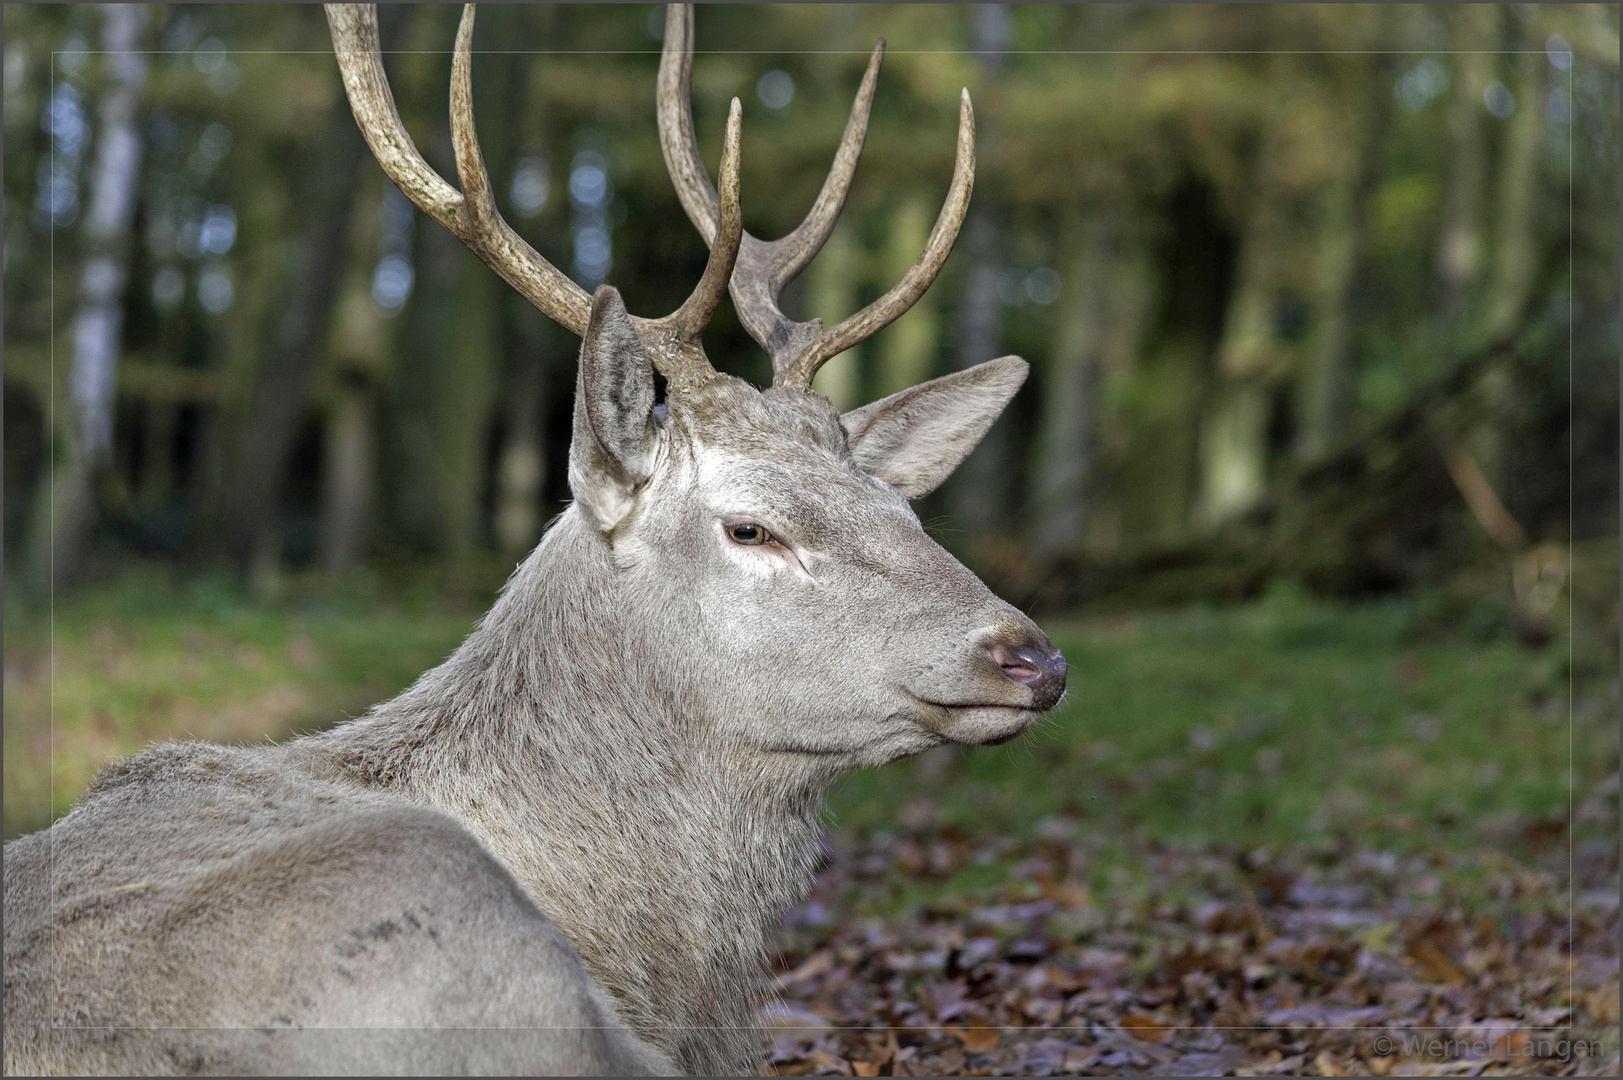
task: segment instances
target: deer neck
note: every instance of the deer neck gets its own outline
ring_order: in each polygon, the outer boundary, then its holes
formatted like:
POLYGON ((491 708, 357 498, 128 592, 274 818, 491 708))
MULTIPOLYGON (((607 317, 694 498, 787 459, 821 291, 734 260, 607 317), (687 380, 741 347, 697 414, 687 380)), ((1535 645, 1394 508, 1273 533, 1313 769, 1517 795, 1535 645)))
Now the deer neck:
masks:
POLYGON ((571 509, 516 572, 498 602, 457 652, 400 696, 362 718, 307 741, 340 774, 451 814, 484 843, 574 944, 598 980, 614 995, 625 1019, 691 1069, 709 1072, 742 1068, 753 1055, 754 1014, 766 936, 785 908, 803 899, 816 873, 823 791, 832 777, 820 763, 779 759, 705 737, 714 723, 701 704, 679 706, 652 678, 636 630, 615 592, 611 553, 571 509))

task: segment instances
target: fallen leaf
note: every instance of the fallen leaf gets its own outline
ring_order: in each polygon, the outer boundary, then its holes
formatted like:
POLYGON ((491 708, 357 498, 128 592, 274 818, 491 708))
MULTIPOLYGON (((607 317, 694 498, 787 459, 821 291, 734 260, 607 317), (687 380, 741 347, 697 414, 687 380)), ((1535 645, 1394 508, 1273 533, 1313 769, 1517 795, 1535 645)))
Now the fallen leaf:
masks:
POLYGON ((1314 1063, 1321 1076, 1345 1076, 1349 1074, 1338 1066, 1328 1052, 1320 1052, 1316 1058, 1314 1063))
POLYGON ((1467 975, 1453 959, 1431 942, 1423 940, 1415 940, 1410 943, 1407 951, 1410 958, 1418 965, 1428 982, 1447 985, 1458 985, 1467 981, 1467 975))
POLYGON ((820 1066, 826 1069, 831 1069, 841 1075, 851 1075, 851 1069, 850 1064, 840 1057, 821 1049, 813 1050, 813 1059, 820 1066))
POLYGON ((861 1060, 852 1060, 850 1064, 854 1075, 862 1077, 876 1077, 880 1075, 881 1065, 877 1063, 861 1060))
POLYGON ((1150 1016, 1143 1014, 1129 1014, 1121 1018, 1118 1023, 1121 1028, 1141 1040, 1159 1043, 1164 1043, 1170 1040, 1175 1029, 1174 1025, 1166 1024, 1150 1016))
POLYGON ((996 1029, 976 1023, 967 1029, 955 1026, 947 1027, 946 1031, 959 1039, 966 1050, 977 1053, 985 1053, 994 1050, 999 1044, 1001 1037, 1000 1032, 996 1029))

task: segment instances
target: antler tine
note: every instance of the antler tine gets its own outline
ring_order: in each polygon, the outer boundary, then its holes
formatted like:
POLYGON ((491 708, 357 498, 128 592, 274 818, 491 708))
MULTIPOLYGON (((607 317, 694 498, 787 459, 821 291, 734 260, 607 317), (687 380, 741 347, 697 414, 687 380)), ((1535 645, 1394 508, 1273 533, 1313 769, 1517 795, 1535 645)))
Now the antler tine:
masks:
POLYGON ((508 225, 496 207, 472 115, 471 50, 476 5, 465 3, 456 38, 451 85, 450 114, 454 153, 464 198, 466 232, 457 234, 488 266, 541 310, 576 333, 583 334, 589 317, 590 299, 583 289, 552 265, 508 225))
POLYGON ((457 36, 451 99, 453 139, 463 192, 457 192, 427 164, 404 129, 383 69, 375 4, 329 4, 325 6, 346 91, 361 131, 386 174, 413 203, 459 238, 491 268, 545 314, 577 334, 584 333, 591 303, 586 293, 513 231, 497 212, 477 141, 471 110, 471 43, 475 6, 465 5, 457 36))
POLYGON ((698 150, 690 107, 693 36, 693 8, 691 4, 668 4, 662 56, 656 82, 656 111, 662 151, 676 194, 691 222, 697 227, 707 244, 713 242, 718 221, 718 198, 698 150))
MULTIPOLYGON (((836 223, 861 154, 885 44, 882 38, 872 53, 831 168, 814 205, 795 231, 769 243, 743 232, 737 270, 729 286, 745 329, 772 357, 775 375, 781 375, 821 329, 820 319, 798 322, 788 319, 777 304, 782 288, 804 268, 826 241, 836 223)), ((657 111, 662 148, 672 181, 684 210, 708 244, 715 239, 717 216, 717 197, 697 148, 691 113, 691 78, 694 24, 692 4, 669 4, 658 82, 657 111)))
POLYGON ((734 97, 729 110, 720 165, 721 189, 718 201, 718 221, 705 270, 690 297, 674 313, 657 320, 636 320, 639 330, 658 368, 672 383, 690 385, 710 379, 715 373, 705 356, 698 339, 727 291, 743 237, 740 191, 741 102, 734 97))
MULTIPOLYGON (((508 225, 497 209, 479 143, 472 109, 471 50, 476 6, 465 3, 457 34, 453 58, 450 115, 457 170, 463 191, 457 192, 424 161, 402 124, 382 64, 375 4, 329 4, 325 7, 348 97, 361 130, 385 173, 417 206, 459 238, 491 268, 545 314, 577 334, 585 334, 591 302, 584 290, 555 268, 508 225)), ((675 385, 693 385, 715 376, 701 346, 700 335, 724 295, 737 258, 742 230, 739 198, 741 103, 732 101, 723 149, 721 197, 711 192, 710 258, 696 289, 677 311, 660 319, 632 318, 657 367, 675 385)))
POLYGON ((402 124, 383 68, 375 4, 326 4, 326 12, 344 85, 361 132, 386 173, 425 214, 451 228, 463 202, 462 195, 445 182, 422 158, 402 124))
POLYGON ((961 94, 960 117, 955 164, 948 195, 921 254, 901 281, 876 301, 818 337, 775 379, 774 384, 809 389, 816 372, 826 361, 878 332, 913 306, 933 282, 951 250, 964 219, 972 192, 975 162, 973 113, 967 88, 961 94))

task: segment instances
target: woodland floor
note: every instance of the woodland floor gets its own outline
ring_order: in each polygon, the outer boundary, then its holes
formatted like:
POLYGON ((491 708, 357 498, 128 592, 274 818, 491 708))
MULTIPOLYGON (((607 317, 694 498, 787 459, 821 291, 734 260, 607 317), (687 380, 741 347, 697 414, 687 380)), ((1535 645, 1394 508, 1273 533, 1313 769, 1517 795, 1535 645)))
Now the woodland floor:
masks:
POLYGON ((1494 852, 1399 854, 1341 843, 1279 851, 1148 845, 1138 854, 1149 881, 1102 902, 1080 880, 1097 851, 1085 838, 1053 826, 1050 839, 969 838, 929 828, 838 848, 812 902, 794 911, 781 935, 771 1064, 779 1075, 975 1075, 1616 1075, 1618 1071, 1618 900, 1616 843, 1581 845, 1567 880, 1564 844, 1552 838, 1531 865, 1494 852), (1019 870, 1009 883, 980 893, 897 906, 894 867, 939 875, 958 863, 1009 861, 1019 870), (887 916, 857 916, 857 908, 899 907, 887 916))
MULTIPOLYGON (((1531 651, 1516 643, 1505 603, 1489 587, 1353 606, 1327 605, 1283 589, 1249 605, 1090 615, 1046 626, 1071 661, 1071 689, 1062 708, 1025 738, 1002 748, 948 750, 849 778, 831 797, 828 861, 813 898, 786 917, 774 967, 771 1066, 778 1074, 1429 1074, 1433 1075, 1618 1074, 1618 711, 1616 578, 1580 602, 1551 646, 1531 651)), ((275 602, 252 602, 218 582, 175 579, 157 568, 127 573, 56 604, 54 625, 17 607, 6 609, 4 801, 7 837, 48 825, 107 761, 171 736, 254 742, 332 723, 396 692, 455 648, 487 604, 499 573, 460 575, 407 567, 333 586, 294 578, 275 602)))

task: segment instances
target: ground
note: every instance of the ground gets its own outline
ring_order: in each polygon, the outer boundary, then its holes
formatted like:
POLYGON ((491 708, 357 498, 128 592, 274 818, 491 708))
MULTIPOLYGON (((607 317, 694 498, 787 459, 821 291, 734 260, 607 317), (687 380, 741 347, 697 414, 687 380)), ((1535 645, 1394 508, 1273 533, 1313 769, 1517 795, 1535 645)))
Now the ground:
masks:
MULTIPOLYGON (((1545 649, 1519 645, 1498 600, 1443 594, 1334 606, 1283 588, 1247 605, 1101 614, 1045 622, 1072 664, 1066 703, 1028 737, 1003 748, 947 751, 851 778, 833 794, 828 862, 812 900, 788 914, 776 948, 772 1067, 784 1074, 1064 1073, 1616 1073, 1618 1069, 1618 713, 1615 620, 1576 613, 1545 649)), ((225 584, 133 571, 56 604, 54 639, 38 612, 6 610, 5 835, 37 829, 65 811, 100 764, 164 736, 255 740, 331 723, 393 693, 454 649, 488 600, 495 578, 401 570, 334 586, 296 578, 278 601, 252 603, 225 584)))

